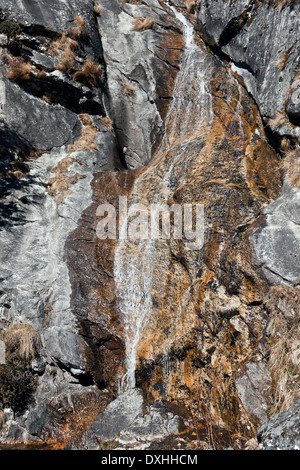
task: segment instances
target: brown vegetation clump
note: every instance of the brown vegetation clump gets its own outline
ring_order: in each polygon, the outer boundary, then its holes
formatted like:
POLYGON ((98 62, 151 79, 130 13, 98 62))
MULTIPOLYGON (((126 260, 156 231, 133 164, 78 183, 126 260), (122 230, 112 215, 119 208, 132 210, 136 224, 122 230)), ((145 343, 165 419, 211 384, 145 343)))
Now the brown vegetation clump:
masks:
POLYGON ((65 34, 61 34, 63 35, 58 39, 53 41, 50 45, 48 51, 49 55, 53 56, 57 56, 63 51, 67 49, 74 51, 76 50, 78 46, 78 42, 75 40, 69 37, 65 34))
POLYGON ((56 68, 62 72, 65 73, 72 69, 75 65, 75 52, 78 47, 78 42, 64 34, 59 39, 52 42, 48 50, 48 53, 53 56, 57 56, 60 55, 60 62, 56 68))
POLYGON ((47 74, 44 70, 40 70, 36 73, 36 77, 41 80, 43 80, 47 75, 47 74))
POLYGON ((290 141, 287 137, 283 137, 281 140, 280 145, 280 149, 283 154, 287 154, 285 153, 291 150, 291 145, 290 141))
POLYGON ((21 413, 28 408, 28 404, 33 400, 33 394, 36 389, 37 383, 36 377, 31 368, 31 363, 34 358, 38 356, 41 345, 40 341, 40 337, 38 333, 31 325, 23 323, 15 323, 9 327, 6 331, 2 332, 1 338, 4 340, 6 348, 6 361, 4 365, 0 365, 0 403, 5 407, 12 408, 15 413, 21 413))
POLYGON ((65 73, 71 70, 75 65, 75 56, 73 51, 69 49, 68 49, 64 51, 63 52, 61 56, 61 60, 59 64, 58 64, 56 68, 62 72, 65 73))
POLYGON ((268 126, 274 131, 280 127, 285 125, 286 126, 290 127, 292 126, 285 112, 283 111, 278 111, 275 115, 275 117, 268 120, 268 126))
POLYGON ((93 121, 92 117, 88 114, 84 113, 80 114, 79 113, 79 117, 81 121, 84 126, 93 126, 93 121))
POLYGON ((15 58, 16 59, 11 59, 9 62, 7 74, 7 78, 13 81, 25 81, 30 79, 31 77, 32 69, 32 65, 29 63, 25 63, 24 60, 15 58))
POLYGON ((94 87, 98 85, 100 82, 102 78, 102 71, 100 65, 90 59, 88 59, 84 64, 81 70, 78 71, 73 74, 73 80, 78 82, 84 85, 89 85, 94 87))
POLYGON ((80 138, 73 144, 68 146, 68 154, 72 153, 76 151, 86 151, 99 150, 98 146, 95 143, 98 131, 94 125, 90 116, 86 114, 81 114, 80 116, 83 126, 80 138))
POLYGON ((46 94, 42 96, 42 98, 47 104, 52 105, 52 101, 50 96, 46 94))
POLYGON ((68 36, 73 39, 76 40, 80 38, 85 38, 87 35, 87 31, 86 22, 83 17, 79 16, 78 16, 74 18, 74 21, 75 25, 68 28, 67 33, 68 36))
POLYGON ((101 123, 107 130, 112 131, 113 131, 113 121, 107 116, 102 118, 101 119, 100 121, 101 123))
POLYGON ((20 170, 16 170, 8 174, 11 175, 18 179, 22 179, 25 178, 25 174, 21 171, 20 170))
POLYGON ((3 410, 0 410, 0 431, 4 425, 6 421, 6 419, 5 414, 3 410))
POLYGON ((289 55, 289 53, 288 52, 284 52, 279 58, 276 63, 276 67, 281 71, 283 71, 286 67, 288 61, 289 55))
POLYGON ((274 407, 276 412, 286 411, 300 396, 300 380, 299 382, 300 369, 300 289, 279 285, 272 287, 267 304, 269 312, 270 318, 267 332, 270 337, 270 352, 269 361, 273 382, 274 407))
POLYGON ((196 4, 196 0, 183 0, 184 3, 189 13, 194 11, 196 4))
POLYGON ((99 1, 97 1, 94 6, 94 8, 93 8, 96 15, 99 16, 101 15, 101 9, 99 3, 99 1))
POLYGON ((86 177, 80 174, 76 174, 71 176, 67 175, 68 170, 71 165, 75 160, 70 157, 64 157, 52 171, 55 175, 49 179, 48 183, 48 187, 47 192, 56 200, 57 204, 61 204, 66 196, 72 193, 69 189, 70 186, 75 184, 81 179, 86 177))
POLYGON ((295 149, 287 151, 283 160, 283 164, 282 165, 284 170, 292 185, 298 187, 300 190, 300 147, 295 148, 295 149))
POLYGON ((6 330, 5 335, 5 341, 7 349, 14 352, 18 357, 27 361, 31 360, 36 356, 38 351, 40 347, 40 339, 39 335, 35 329, 31 325, 22 323, 15 323, 6 330))
POLYGON ((133 95, 135 91, 135 87, 132 85, 128 83, 123 83, 124 94, 127 96, 131 96, 133 95))
POLYGON ((151 18, 147 17, 145 18, 136 18, 135 20, 133 29, 136 31, 144 31, 150 29, 155 29, 157 26, 156 22, 151 18))

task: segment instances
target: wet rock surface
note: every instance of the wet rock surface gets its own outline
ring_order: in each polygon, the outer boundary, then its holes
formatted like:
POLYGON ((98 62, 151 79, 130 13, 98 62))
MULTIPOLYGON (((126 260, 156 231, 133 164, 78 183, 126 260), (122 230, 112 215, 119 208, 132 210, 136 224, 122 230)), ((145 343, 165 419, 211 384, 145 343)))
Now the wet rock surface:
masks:
POLYGON ((31 325, 40 337, 39 346, 25 367, 35 382, 30 399, 21 413, 9 400, 0 403, 4 416, 0 437, 2 445, 29 443, 53 448, 130 449, 153 449, 205 444, 206 448, 214 448, 214 442, 206 440, 213 427, 226 448, 233 446, 231 435, 242 435, 242 448, 264 422, 259 434, 262 448, 299 446, 291 428, 298 429, 298 405, 268 422, 273 410, 274 371, 269 364, 270 351, 286 331, 293 333, 299 297, 299 193, 296 165, 286 177, 281 169, 283 139, 294 152, 299 142, 298 76, 297 71, 299 5, 271 6, 269 2, 241 0, 230 2, 203 0, 188 8, 181 2, 103 0, 98 11, 93 2, 0 1, 0 21, 11 21, 22 30, 16 38, 1 38, 0 77, 5 89, 5 101, 0 113, 0 234, 1 238, 0 339, 8 338, 10 324, 31 325), (200 249, 188 249, 187 240, 163 239, 155 245, 97 238, 97 207, 107 202, 117 207, 120 194, 133 203, 204 204, 205 216, 205 240, 200 249), (136 345, 135 389, 123 393, 132 334, 126 323, 126 295, 131 299, 139 316, 151 306, 136 345), (277 309, 271 320, 282 315, 286 318, 274 333, 267 304, 270 286, 283 288, 273 299, 277 309), (171 5, 188 18, 191 29, 187 31, 171 5), (188 409, 187 417, 176 411, 177 404, 188 409), (143 263, 143 249, 148 263, 143 263))

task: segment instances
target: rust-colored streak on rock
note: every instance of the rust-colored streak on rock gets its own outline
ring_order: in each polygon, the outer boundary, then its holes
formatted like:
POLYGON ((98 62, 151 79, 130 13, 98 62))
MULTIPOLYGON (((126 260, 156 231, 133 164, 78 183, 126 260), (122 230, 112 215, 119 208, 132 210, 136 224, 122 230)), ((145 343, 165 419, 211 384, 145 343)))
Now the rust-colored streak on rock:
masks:
MULTIPOLYGON (((247 362, 260 360, 259 346, 265 324, 263 302, 267 287, 252 268, 247 232, 265 205, 278 195, 280 188, 280 177, 276 153, 268 145, 258 111, 251 99, 228 70, 201 46, 207 69, 207 82, 212 98, 213 122, 202 123, 210 130, 206 133, 193 126, 199 116, 181 114, 178 119, 178 127, 188 118, 186 133, 174 133, 171 148, 158 150, 152 163, 140 171, 96 174, 93 182, 94 202, 85 212, 80 225, 69 240, 68 258, 73 282, 73 307, 88 345, 86 354, 89 367, 97 383, 116 389, 116 380, 120 375, 122 367, 124 342, 122 319, 116 307, 113 265, 116 241, 97 240, 95 232, 96 210, 99 204, 105 201, 116 204, 119 195, 131 196, 133 184, 142 204, 153 200, 153 195, 161 191, 163 178, 173 160, 177 158, 169 188, 168 204, 199 203, 205 206, 205 243, 200 252, 186 250, 182 241, 162 241, 155 262, 152 294, 153 308, 149 321, 138 346, 137 384, 150 392, 154 398, 164 397, 170 400, 181 401, 192 409, 200 402, 216 423, 224 423, 236 432, 252 433, 247 427, 257 425, 257 420, 246 413, 237 392, 236 378, 247 362)), ((197 83, 192 83, 194 93, 200 92, 197 83)), ((177 37, 174 51, 180 50, 177 37)))
MULTIPOLYGON (((256 425, 258 421, 245 413, 236 390, 235 377, 248 361, 255 361, 259 359, 258 345, 262 338, 265 320, 262 304, 267 287, 251 266, 251 257, 247 234, 249 228, 266 204, 278 196, 280 189, 280 178, 277 156, 267 142, 258 112, 253 102, 232 76, 210 56, 207 63, 215 69, 213 82, 210 86, 213 97, 214 122, 206 138, 191 127, 189 133, 182 136, 178 135, 174 150, 163 156, 152 173, 145 175, 144 192, 152 191, 156 184, 156 178, 167 159, 172 160, 176 151, 186 138, 193 139, 193 146, 182 156, 174 169, 174 184, 173 195, 169 197, 169 203, 199 202, 205 205, 206 242, 200 256, 185 251, 180 243, 171 243, 163 259, 163 265, 155 268, 159 282, 154 279, 153 295, 155 299, 155 305, 144 336, 140 342, 138 353, 140 364, 137 372, 139 385, 150 390, 155 397, 163 396, 169 399, 180 400, 192 406, 196 395, 209 409, 211 415, 216 422, 222 422, 239 432, 251 434, 253 427, 248 432, 245 423, 256 425)), ((186 116, 182 115, 178 122, 179 127, 186 116)))
POLYGON ((93 203, 84 213, 81 219, 81 223, 69 238, 67 248, 70 274, 74 295, 72 299, 72 305, 78 320, 81 334, 85 337, 87 345, 86 352, 87 368, 100 386, 115 387, 114 378, 122 360, 123 349, 122 326, 115 308, 115 297, 113 273, 113 264, 114 250, 116 241, 108 239, 102 240, 97 237, 96 231, 98 220, 96 216, 97 209, 100 204, 108 203, 117 208, 119 195, 123 195, 129 192, 135 177, 135 172, 108 172, 96 174, 92 183, 94 199, 93 203))
POLYGON ((160 42, 156 48, 156 54, 151 60, 156 76, 156 90, 157 98, 156 103, 163 120, 165 119, 171 99, 172 100, 174 84, 179 67, 180 59, 184 46, 184 41, 182 35, 166 32, 168 33, 163 34, 160 42))

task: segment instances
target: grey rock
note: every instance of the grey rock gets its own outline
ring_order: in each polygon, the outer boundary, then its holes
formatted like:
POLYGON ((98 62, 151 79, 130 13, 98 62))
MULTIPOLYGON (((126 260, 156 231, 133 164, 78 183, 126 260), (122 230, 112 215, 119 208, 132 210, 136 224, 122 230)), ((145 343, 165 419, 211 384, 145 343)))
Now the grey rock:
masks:
POLYGON ((299 256, 300 236, 300 190, 290 186, 289 182, 286 180, 283 187, 281 196, 267 207, 264 212, 262 222, 255 227, 250 237, 253 249, 256 265, 261 268, 265 276, 271 284, 284 283, 297 286, 300 282, 300 260, 299 256))
POLYGON ((255 417, 260 424, 264 424, 268 418, 268 410, 270 409, 271 399, 270 389, 272 381, 270 373, 264 364, 256 363, 248 363, 245 368, 244 372, 237 376, 236 380, 237 392, 242 404, 249 415, 255 417))
POLYGON ((183 421, 180 417, 159 408, 154 405, 150 407, 148 413, 143 416, 138 416, 130 426, 125 430, 121 432, 117 440, 122 445, 133 444, 137 442, 143 442, 149 444, 151 441, 162 438, 166 436, 179 433, 183 428, 183 421))
POLYGON ((83 357, 84 343, 84 339, 69 329, 55 326, 53 326, 45 330, 42 335, 43 342, 48 354, 68 367, 76 369, 84 369, 85 362, 83 357))
POLYGON ((42 374, 45 370, 46 366, 46 362, 43 357, 38 356, 40 357, 35 358, 32 362, 31 366, 33 371, 39 374, 42 374))
POLYGON ((59 62, 59 58, 57 57, 53 57, 39 52, 35 50, 33 50, 31 54, 31 62, 36 65, 40 65, 47 69, 52 70, 57 66, 59 62))
POLYGON ((139 389, 132 389, 120 395, 119 397, 109 404, 105 411, 96 418, 86 433, 83 440, 85 449, 98 449, 101 444, 105 446, 106 441, 114 440, 118 449, 133 448, 146 448, 155 440, 173 434, 177 434, 182 430, 184 425, 182 418, 168 411, 164 406, 160 406, 159 399, 151 406, 147 407, 143 396, 143 392, 139 389))
POLYGON ((114 439, 135 420, 138 416, 143 414, 144 402, 142 391, 138 389, 134 389, 120 395, 118 398, 109 404, 104 413, 102 413, 95 419, 85 435, 85 443, 88 449, 97 449, 101 443, 114 439))
POLYGON ((291 121, 296 123, 299 124, 300 122, 300 86, 298 83, 298 85, 292 92, 289 98, 287 105, 287 113, 290 118, 291 121))
MULTIPOLYGON (((288 97, 289 88, 294 76, 299 57, 300 4, 283 7, 270 5, 266 2, 256 2, 252 0, 237 0, 233 2, 210 0, 202 0, 198 14, 199 27, 207 41, 212 45, 219 46, 239 70, 249 91, 255 99, 263 116, 270 118, 274 117, 277 111, 282 111, 285 106, 285 102, 288 97), (245 20, 237 24, 241 18, 245 20)), ((284 130, 286 135, 293 135, 291 126, 284 130)))
POLYGON ((152 0, 142 3, 144 5, 123 3, 120 9, 115 2, 104 0, 101 4, 103 11, 98 20, 106 59, 107 83, 109 91, 109 101, 107 107, 116 127, 120 145, 127 148, 125 157, 128 168, 138 168, 148 163, 151 157, 153 147, 161 130, 163 123, 155 102, 157 98, 157 81, 161 78, 154 69, 155 65, 152 59, 157 55, 157 46, 160 40, 160 31, 151 29, 142 32, 133 30, 135 18, 153 18, 160 25, 165 23, 160 16, 162 10, 159 2, 152 0), (123 90, 126 85, 133 87, 132 95, 127 97, 123 90), (112 41, 111 30, 114 30, 114 37, 112 41))
POLYGON ((8 41, 7 36, 4 34, 0 34, 0 46, 6 46, 8 41))
POLYGON ((83 13, 92 11, 92 4, 88 2, 85 4, 79 1, 65 0, 63 2, 59 0, 54 0, 51 4, 51 8, 49 8, 49 3, 45 0, 18 0, 18 2, 11 0, 0 0, 0 8, 4 10, 8 19, 13 19, 25 25, 35 24, 50 28, 55 31, 61 32, 65 30, 68 25, 70 25, 75 16, 83 13))
POLYGON ((41 403, 30 411, 26 423, 28 431, 32 436, 39 436, 45 429, 51 417, 49 415, 49 408, 47 403, 41 403))
POLYGON ((26 93, 17 85, 6 79, 6 93, 5 116, 5 121, 9 128, 19 136, 29 142, 33 148, 43 150, 49 150, 55 147, 61 147, 67 144, 73 143, 76 137, 73 133, 75 127, 79 122, 76 114, 61 106, 53 106, 48 104, 44 101, 26 93))
POLYGON ((264 450, 300 450, 300 399, 293 404, 289 410, 273 415, 272 418, 259 429, 257 436, 260 447, 264 450))

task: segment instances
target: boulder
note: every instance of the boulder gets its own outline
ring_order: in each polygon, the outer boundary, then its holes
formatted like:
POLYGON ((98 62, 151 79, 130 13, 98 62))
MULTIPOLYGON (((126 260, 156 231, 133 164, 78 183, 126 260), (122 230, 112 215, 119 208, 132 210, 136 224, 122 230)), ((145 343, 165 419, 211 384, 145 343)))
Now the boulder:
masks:
POLYGON ((300 400, 298 400, 286 411, 273 415, 270 420, 261 427, 258 432, 257 437, 260 447, 264 450, 300 450, 300 400))
POLYGON ((121 394, 107 406, 106 410, 98 415, 84 435, 83 440, 83 447, 87 449, 104 449, 112 443, 117 449, 136 448, 148 448, 152 442, 164 437, 179 433, 184 427, 182 418, 168 411, 168 407, 163 404, 160 400, 155 401, 153 405, 149 406, 145 401, 143 391, 139 389, 132 389, 121 394))

